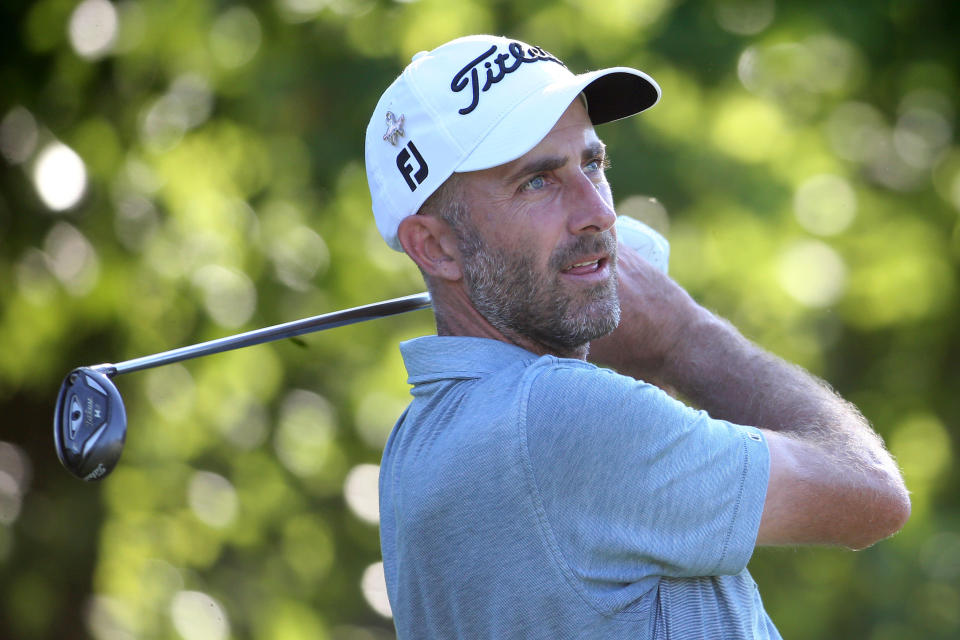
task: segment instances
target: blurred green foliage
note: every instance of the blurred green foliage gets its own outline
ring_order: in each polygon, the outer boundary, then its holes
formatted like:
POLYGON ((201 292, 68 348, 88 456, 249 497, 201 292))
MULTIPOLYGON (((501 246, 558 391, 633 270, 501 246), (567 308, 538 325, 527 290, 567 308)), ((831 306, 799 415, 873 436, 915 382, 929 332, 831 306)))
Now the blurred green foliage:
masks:
POLYGON ((373 225, 363 167, 362 132, 380 93, 415 52, 468 32, 503 32, 555 51, 575 70, 614 65, 638 66, 660 80, 665 98, 647 115, 600 128, 615 161, 610 173, 620 211, 648 220, 670 236, 674 278, 761 344, 824 377, 863 410, 897 455, 913 494, 914 516, 900 535, 861 553, 818 549, 760 550, 750 565, 773 619, 787 638, 956 638, 960 633, 960 497, 956 459, 960 434, 960 313, 960 148, 956 140, 960 99, 960 52, 954 37, 960 5, 945 2, 752 0, 465 1, 289 0, 245 4, 224 0, 20 0, 0 8, 0 508, 0 637, 30 639, 233 638, 362 640, 393 637, 383 603, 375 509, 376 467, 382 445, 408 394, 397 342, 433 330, 427 311, 120 377, 131 427, 121 465, 102 484, 79 483, 58 466, 52 447, 50 420, 60 378, 75 365, 122 360, 244 330, 422 290, 417 270, 383 244, 373 225))

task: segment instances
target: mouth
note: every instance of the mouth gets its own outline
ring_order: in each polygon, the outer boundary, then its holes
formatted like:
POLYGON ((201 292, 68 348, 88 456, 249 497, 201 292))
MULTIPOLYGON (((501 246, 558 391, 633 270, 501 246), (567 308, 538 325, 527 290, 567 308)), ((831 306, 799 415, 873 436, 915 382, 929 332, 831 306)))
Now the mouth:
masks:
POLYGON ((586 278, 597 277, 601 278, 606 277, 608 270, 609 258, 602 256, 596 257, 588 257, 570 265, 561 270, 561 274, 581 278, 586 278))

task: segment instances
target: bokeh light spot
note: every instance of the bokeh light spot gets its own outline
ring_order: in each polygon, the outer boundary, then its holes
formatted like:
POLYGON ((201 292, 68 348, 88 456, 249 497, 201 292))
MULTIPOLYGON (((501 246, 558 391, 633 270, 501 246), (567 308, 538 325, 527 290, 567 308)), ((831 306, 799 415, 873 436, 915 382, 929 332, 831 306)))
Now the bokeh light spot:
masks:
POLYGON ((206 122, 210 116, 214 105, 214 95, 208 81, 203 75, 188 73, 177 77, 172 83, 166 97, 171 102, 171 107, 181 114, 188 128, 194 128, 206 122))
POLYGON ((932 414, 921 413, 910 416, 900 423, 890 441, 890 449, 903 470, 907 485, 914 491, 927 485, 949 467, 952 457, 950 438, 941 421, 932 414))
POLYGON ((171 84, 169 90, 145 108, 141 115, 140 126, 141 136, 147 146, 154 152, 164 152, 173 149, 182 139, 186 131, 198 127, 209 118, 213 108, 214 100, 213 93, 206 78, 197 74, 185 74, 176 78, 171 84))
POLYGON ((115 215, 114 222, 114 231, 119 241, 130 251, 140 252, 159 227, 159 218, 156 208, 151 200, 140 194, 132 191, 115 197, 114 202, 115 215))
POLYGON ((87 172, 82 159, 70 147, 58 142, 49 143, 39 154, 34 167, 33 176, 34 185, 41 199, 47 207, 55 211, 66 210, 76 205, 85 193, 87 182, 87 172))
POLYGON ((49 258, 45 253, 35 248, 29 248, 22 254, 15 267, 15 279, 18 294, 34 304, 45 304, 58 295, 56 281, 52 275, 48 266, 49 258))
POLYGON ((26 493, 32 477, 32 465, 29 457, 21 447, 9 442, 0 441, 0 470, 6 473, 13 479, 20 494, 26 493))
POLYGON ((217 601, 207 594, 196 591, 180 591, 173 597, 170 607, 170 613, 176 630, 184 640, 222 640, 228 637, 230 628, 224 609, 217 601))
POLYGON ((272 243, 270 253, 278 279, 290 288, 299 291, 304 291, 310 287, 314 277, 329 265, 329 251, 322 237, 306 226, 298 225, 293 227, 272 243))
POLYGON ((20 105, 11 109, 0 122, 0 151, 6 160, 12 164, 20 164, 28 160, 35 150, 38 139, 38 130, 36 121, 31 112, 20 105))
POLYGON ((878 157, 882 152, 885 139, 889 136, 889 129, 880 111, 875 107, 866 103, 850 101, 841 104, 830 115, 826 123, 827 137, 834 153, 845 160, 860 162, 868 162, 878 157))
POLYGON ((954 146, 940 155, 931 173, 933 185, 939 196, 946 202, 950 204, 960 212, 960 148, 954 146))
POLYGON ((119 22, 117 12, 113 4, 105 0, 83 0, 74 10, 69 20, 68 31, 70 43, 78 55, 89 60, 97 60, 110 52, 117 37, 119 22))
POLYGON ((808 48, 796 42, 789 42, 768 46, 750 46, 740 56, 737 67, 738 76, 743 86, 752 92, 762 95, 776 95, 803 85, 806 79, 812 74, 813 58, 808 48))
POLYGON ((819 308, 829 306, 837 301, 845 292, 847 269, 842 259, 836 251, 820 241, 809 240, 795 243, 784 252, 779 261, 778 270, 780 284, 789 295, 805 306, 819 308))
POLYGON ((330 405, 321 395, 305 390, 294 390, 287 395, 282 403, 280 420, 275 439, 275 447, 280 461, 287 469, 301 476, 309 476, 317 473, 323 468, 332 449, 335 430, 333 411, 330 405))
POLYGON ((893 133, 893 145, 900 157, 911 166, 922 169, 930 168, 938 158, 941 152, 949 143, 952 137, 952 128, 949 121, 941 114, 933 110, 921 107, 908 109, 899 117, 893 133))
POLYGON ((96 251, 90 241, 76 228, 65 222, 60 222, 51 229, 44 241, 44 249, 47 266, 71 294, 79 296, 88 293, 95 285, 99 276, 99 262, 96 251))
POLYGON ((825 236, 837 235, 847 229, 856 216, 857 202, 855 193, 847 180, 839 176, 827 174, 812 177, 802 183, 795 193, 793 202, 795 215, 799 223, 808 231, 815 234, 825 236))
POLYGON ((752 93, 775 102, 786 112, 805 118, 816 117, 824 96, 842 94, 854 88, 862 75, 862 54, 848 41, 826 33, 816 33, 800 41, 753 45, 745 49, 738 60, 737 73, 742 85, 752 93))
POLYGON ((237 328, 249 320, 256 308, 257 294, 254 284, 245 274, 217 265, 207 265, 198 269, 192 281, 204 292, 204 307, 212 319, 220 325, 229 328, 237 328))
POLYGON ((718 0, 714 6, 717 23, 725 30, 731 33, 739 35, 754 35, 761 32, 772 24, 775 14, 775 0, 718 0))
POLYGON ((277 7, 285 20, 292 23, 304 22, 312 19, 330 3, 330 0, 276 0, 277 7))
POLYGON ((223 12, 216 20, 211 29, 209 41, 212 55, 224 68, 231 69, 237 68, 249 62, 256 55, 261 43, 262 31, 259 19, 248 7, 235 6, 223 12))
POLYGON ((379 523, 379 466, 371 464, 361 464, 356 466, 347 474, 344 485, 344 494, 347 504, 353 513, 368 523, 375 524, 379 523))
POLYGON ((5 525, 9 526, 15 522, 19 516, 22 504, 22 495, 19 487, 15 479, 7 471, 0 470, 0 525, 5 525))
POLYGON ((188 491, 188 502, 191 509, 198 519, 212 527, 221 528, 228 526, 234 521, 238 508, 238 500, 236 492, 232 484, 222 476, 212 472, 195 472, 190 481, 188 491))
POLYGON ((134 615, 125 601, 117 597, 112 597, 104 595, 94 595, 87 601, 85 609, 85 620, 87 628, 95 640, 131 640, 136 637, 133 623, 131 619, 134 615))
POLYGON ((367 567, 364 572, 361 581, 361 588, 365 599, 372 609, 381 616, 388 618, 392 618, 392 612, 387 593, 383 562, 377 562, 367 567))
POLYGON ((250 450, 259 446, 266 440, 268 429, 268 418, 266 410, 262 403, 245 396, 229 398, 222 405, 217 414, 218 424, 225 438, 236 447, 242 450, 250 450))
MULTIPOLYGON (((30 460, 26 453, 19 447, 11 443, 0 441, 0 524, 9 525, 16 521, 19 516, 22 505, 22 500, 28 489, 32 471, 30 460)), ((4 555, 0 551, 0 559, 4 555)))
POLYGON ((812 54, 810 74, 804 79, 804 86, 817 93, 830 94, 841 93, 852 88, 858 79, 861 66, 861 54, 850 41, 828 33, 818 33, 804 39, 801 44, 812 54))

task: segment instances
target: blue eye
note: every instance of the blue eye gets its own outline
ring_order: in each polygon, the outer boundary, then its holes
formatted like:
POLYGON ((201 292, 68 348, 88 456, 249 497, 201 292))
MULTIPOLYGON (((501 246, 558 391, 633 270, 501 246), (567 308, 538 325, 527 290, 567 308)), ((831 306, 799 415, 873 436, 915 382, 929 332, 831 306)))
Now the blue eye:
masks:
POLYGON ((546 184, 544 176, 539 175, 530 179, 524 186, 525 189, 529 189, 536 190, 542 189, 546 184))
POLYGON ((608 158, 605 156, 603 157, 598 157, 591 160, 585 165, 585 169, 589 172, 602 172, 611 166, 608 158))

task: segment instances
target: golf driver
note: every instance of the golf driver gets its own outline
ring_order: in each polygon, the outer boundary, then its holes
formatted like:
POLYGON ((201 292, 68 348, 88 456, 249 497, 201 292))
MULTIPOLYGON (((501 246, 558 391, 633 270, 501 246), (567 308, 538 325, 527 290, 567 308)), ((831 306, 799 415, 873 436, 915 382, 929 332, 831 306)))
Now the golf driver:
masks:
MULTIPOLYGON (((54 445, 59 459, 66 469, 79 478, 89 481, 102 479, 113 470, 120 458, 127 430, 126 414, 122 399, 111 379, 118 375, 328 329, 431 307, 429 293, 421 293, 276 325, 113 364, 109 363, 76 368, 66 376, 59 391, 54 416, 54 445)), ((670 247, 664 237, 646 225, 626 216, 618 216, 617 231, 621 241, 635 249, 655 267, 666 273, 670 247)))

